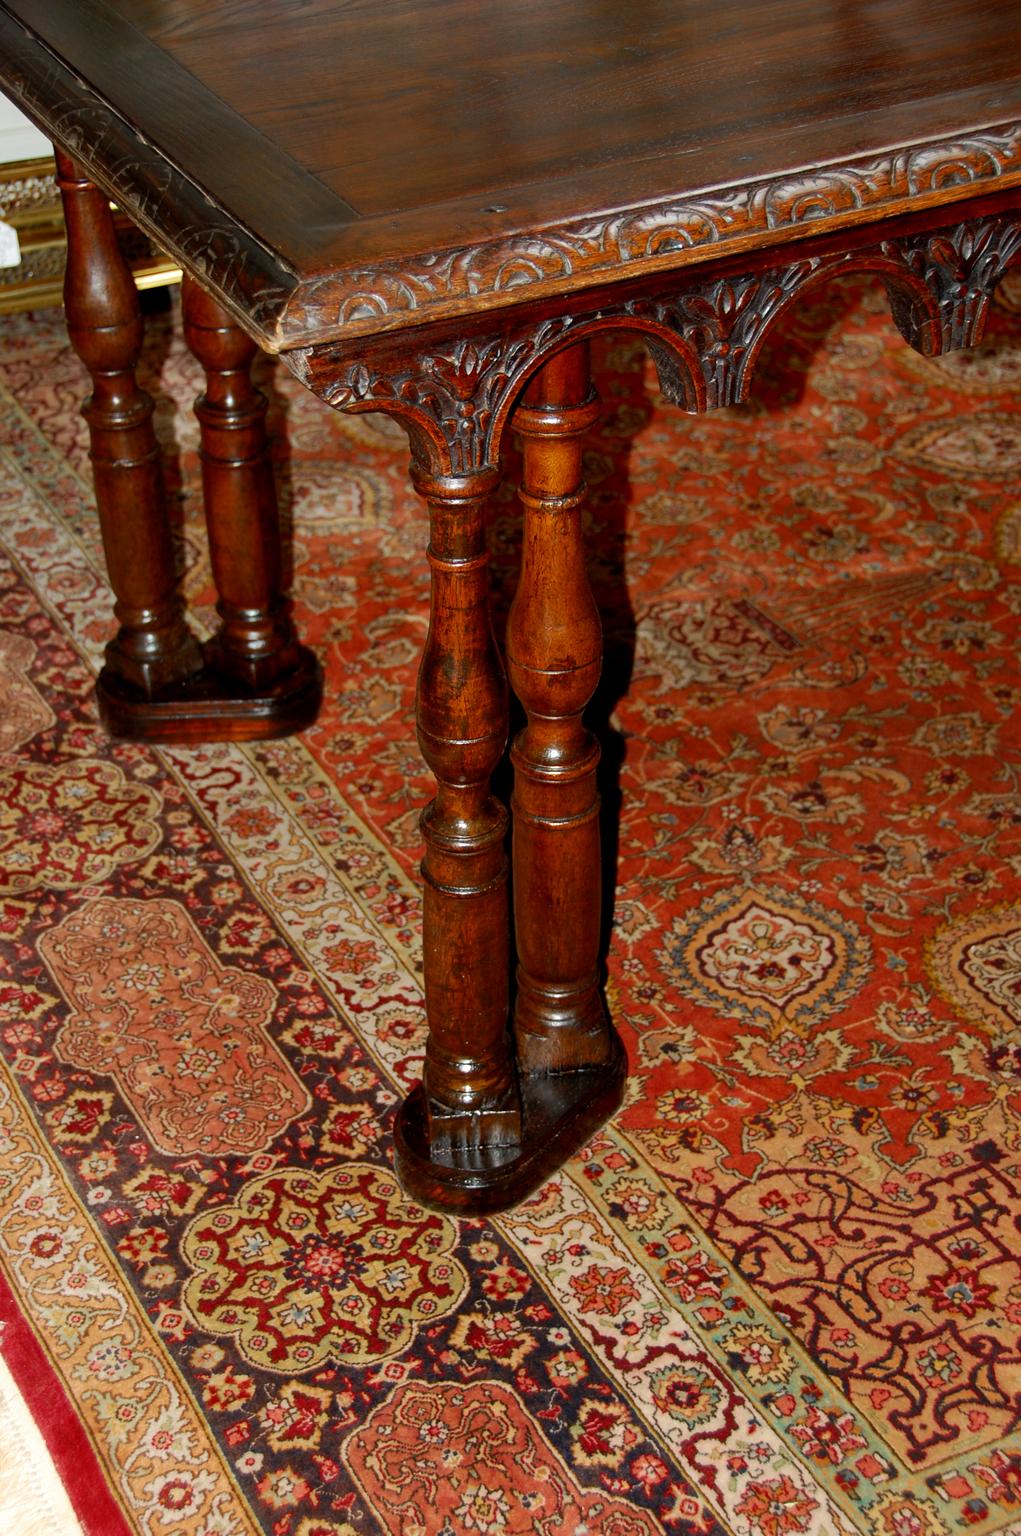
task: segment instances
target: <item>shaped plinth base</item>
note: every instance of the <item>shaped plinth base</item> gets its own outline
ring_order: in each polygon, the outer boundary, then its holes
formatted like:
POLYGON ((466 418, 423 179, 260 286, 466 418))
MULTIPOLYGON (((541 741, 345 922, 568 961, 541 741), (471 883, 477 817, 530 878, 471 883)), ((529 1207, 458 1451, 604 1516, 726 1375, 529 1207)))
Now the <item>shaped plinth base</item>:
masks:
POLYGON ((505 1210, 523 1201, 593 1135, 621 1104, 626 1076, 626 1057, 616 1034, 611 1034, 611 1059, 598 1067, 553 1074, 524 1075, 520 1081, 523 1122, 521 1146, 446 1153, 442 1159, 431 1157, 426 1128, 425 1101, 421 1085, 412 1091, 400 1107, 395 1124, 395 1171, 405 1191, 417 1202, 433 1210, 473 1217, 505 1210))
POLYGON ((218 672, 208 661, 202 671, 150 698, 106 668, 100 673, 96 689, 100 717, 108 733, 115 738, 158 743, 190 745, 208 742, 268 739, 292 734, 310 725, 316 719, 322 696, 322 671, 313 653, 301 646, 297 667, 262 690, 251 690, 218 672))

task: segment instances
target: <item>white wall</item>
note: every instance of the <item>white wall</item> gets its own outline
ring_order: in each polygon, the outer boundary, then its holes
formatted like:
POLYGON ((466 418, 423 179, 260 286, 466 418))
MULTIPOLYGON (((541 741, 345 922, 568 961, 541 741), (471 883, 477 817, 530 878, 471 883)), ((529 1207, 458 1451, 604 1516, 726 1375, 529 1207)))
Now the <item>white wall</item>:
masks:
POLYGON ((46 137, 27 120, 4 96, 0 93, 0 164, 43 157, 51 153, 51 146, 46 137))

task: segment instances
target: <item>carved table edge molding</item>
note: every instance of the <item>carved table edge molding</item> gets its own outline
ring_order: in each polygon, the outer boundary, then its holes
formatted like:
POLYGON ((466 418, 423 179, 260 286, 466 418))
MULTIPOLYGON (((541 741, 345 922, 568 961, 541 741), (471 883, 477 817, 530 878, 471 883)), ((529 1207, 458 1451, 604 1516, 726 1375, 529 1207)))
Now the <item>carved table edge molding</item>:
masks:
POLYGON ((1012 121, 960 138, 933 140, 877 156, 817 167, 727 190, 706 189, 705 194, 550 225, 533 234, 503 236, 456 251, 380 265, 368 271, 350 270, 298 285, 280 321, 281 347, 302 333, 321 341, 340 330, 352 337, 455 316, 470 301, 472 314, 575 290, 581 278, 589 282, 625 281, 666 271, 718 259, 754 239, 757 247, 803 238, 843 226, 887 218, 899 211, 916 211, 937 193, 943 209, 947 185, 955 187, 955 200, 1021 184, 1021 122, 1012 121))
MULTIPOLYGON (((694 414, 747 399, 753 368, 772 324, 809 288, 843 272, 869 271, 885 282, 894 323, 911 347, 930 357, 980 341, 992 293, 1007 269, 1021 257, 1021 208, 1002 199, 975 198, 955 224, 902 218, 869 233, 846 232, 713 264, 590 291, 478 318, 470 331, 450 324, 360 343, 334 343, 285 351, 282 358, 304 383, 336 409, 353 412, 383 410, 404 424, 412 446, 413 477, 446 505, 484 496, 495 480, 503 434, 525 386, 557 353, 602 330, 627 328, 647 339, 667 397, 694 414)), ((526 1198, 567 1155, 579 1149, 624 1097, 624 1060, 617 1037, 611 1033, 610 1056, 603 1066, 528 1072, 517 1060, 522 1126, 519 1141, 495 1136, 466 1149, 430 1143, 426 1090, 418 1089, 402 1104, 395 1126, 395 1167, 412 1197, 438 1209, 473 1215, 499 1210, 526 1198)), ((551 419, 560 431, 567 414, 554 412, 551 419)))
POLYGON ((221 294, 237 319, 267 351, 277 351, 276 321, 297 281, 294 273, 277 256, 220 211, 204 191, 136 133, 131 124, 6 11, 0 8, 0 72, 5 93, 51 138, 57 142, 152 237, 200 280, 205 277, 221 294))

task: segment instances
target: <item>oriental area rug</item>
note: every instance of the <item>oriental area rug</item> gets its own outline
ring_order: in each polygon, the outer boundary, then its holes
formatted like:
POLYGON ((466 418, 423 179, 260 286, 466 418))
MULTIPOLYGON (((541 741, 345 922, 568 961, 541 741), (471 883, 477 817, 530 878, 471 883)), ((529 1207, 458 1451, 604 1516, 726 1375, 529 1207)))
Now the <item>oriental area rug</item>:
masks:
MULTIPOLYGON (((405 487, 406 447, 384 419, 337 417, 264 362, 300 629, 325 662, 327 698, 319 723, 297 740, 158 751, 105 739, 90 691, 111 617, 79 405, 85 381, 54 313, 3 320, 0 404, 0 1351, 36 1420, 87 1536, 722 1536, 946 1536, 1021 1532, 1021 290, 1017 279, 999 292, 983 346, 940 362, 919 359, 896 336, 882 295, 862 280, 829 288, 787 318, 762 359, 751 405, 692 420, 663 405, 639 345, 611 337, 595 354, 605 413, 587 448, 589 553, 608 654, 591 720, 604 739, 608 995, 632 1069, 625 1107, 564 1170, 517 1210, 492 1221, 453 1221, 404 1199, 391 1173, 391 1113, 421 1068, 419 813, 431 792, 412 732, 415 673, 427 623, 424 513, 405 487)), ((143 380, 156 398, 187 589, 198 625, 214 624, 190 403, 201 383, 171 314, 150 325, 143 380)), ((514 462, 492 508, 494 623, 501 629, 517 572, 514 462)))

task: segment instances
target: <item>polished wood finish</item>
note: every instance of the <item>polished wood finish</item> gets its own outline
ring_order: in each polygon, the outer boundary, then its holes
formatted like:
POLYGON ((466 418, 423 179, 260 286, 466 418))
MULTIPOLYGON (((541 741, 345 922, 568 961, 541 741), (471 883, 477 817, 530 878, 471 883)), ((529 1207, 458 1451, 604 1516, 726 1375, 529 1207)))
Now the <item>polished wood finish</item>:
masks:
POLYGON ((96 692, 102 720, 111 733, 122 738, 164 742, 243 740, 285 735, 311 724, 321 701, 321 673, 316 659, 296 638, 288 604, 280 592, 278 519, 264 432, 265 400, 250 384, 249 368, 258 348, 215 301, 190 282, 186 306, 187 337, 209 377, 209 387, 196 406, 202 429, 203 480, 214 578, 220 595, 221 629, 203 650, 185 622, 162 486, 160 451, 152 426, 153 402, 134 377, 144 331, 136 285, 119 245, 108 199, 59 148, 55 154, 69 246, 63 297, 71 342, 90 374, 93 389, 82 410, 89 425, 94 485, 119 630, 107 649, 96 692))
POLYGON ((267 399, 252 383, 250 370, 259 349, 219 302, 188 275, 181 288, 185 339, 206 373, 207 386, 194 405, 200 426, 203 490, 212 570, 219 597, 220 630, 205 646, 206 669, 264 699, 272 697, 279 708, 285 693, 290 703, 288 729, 295 729, 313 720, 319 703, 319 668, 313 656, 297 639, 289 600, 281 593, 280 532, 276 493, 265 428, 267 399))
POLYGON ((297 659, 297 643, 289 608, 280 591, 280 535, 275 488, 265 435, 266 397, 251 384, 250 369, 259 349, 214 298, 188 276, 181 289, 185 340, 206 373, 207 387, 194 404, 200 427, 202 479, 211 565, 219 596, 220 630, 207 648, 223 673, 257 690, 292 669, 297 659))
POLYGON ((386 411, 408 431, 414 482, 429 506, 432 601, 418 701, 419 739, 438 786, 425 818, 425 984, 429 1031, 423 1084, 402 1105, 394 1132, 397 1171, 415 1198, 455 1211, 493 1211, 524 1197, 611 1111, 622 1093, 623 1059, 599 992, 596 751, 582 719, 599 671, 599 629, 585 577, 580 517, 582 437, 594 414, 584 359, 589 338, 621 327, 648 340, 666 396, 691 413, 732 406, 747 398, 762 345, 777 320, 811 288, 847 271, 871 271, 886 284, 894 322, 908 343, 930 357, 978 341, 994 286, 1021 254, 1021 39, 1010 0, 790 0, 652 0, 516 0, 485 17, 467 0, 308 1, 254 0, 0 0, 0 75, 13 96, 174 254, 221 309, 208 338, 206 465, 214 527, 227 529, 217 561, 234 652, 243 670, 260 643, 282 645, 271 569, 245 565, 240 484, 258 509, 264 462, 230 317, 338 411, 386 411), (508 1032, 507 816, 490 787, 507 729, 504 680, 488 621, 483 510, 512 421, 524 442, 525 555, 508 634, 508 669, 528 719, 514 749, 513 880, 519 975, 515 1036, 508 1032), (245 446, 231 465, 230 432, 245 446))
POLYGON ((605 1062, 609 1053, 608 1023, 599 984, 601 894, 597 770, 600 746, 581 719, 598 683, 602 661, 601 623, 586 573, 581 511, 585 490, 581 464, 585 433, 599 417, 599 403, 591 384, 587 341, 555 354, 532 379, 512 419, 523 445, 523 476, 520 492, 524 513, 521 577, 508 620, 507 659, 510 682, 527 713, 527 725, 514 742, 513 857, 518 960, 515 1041, 521 1071, 563 1071, 605 1062))
POLYGON ((626 1080, 626 1058, 617 1036, 610 1034, 606 1059, 597 1067, 554 1073, 534 1073, 521 1078, 521 1133, 517 1144, 489 1143, 453 1152, 447 1147, 438 1147, 432 1135, 423 1087, 415 1088, 400 1107, 394 1126, 395 1167, 402 1183, 420 1202, 432 1208, 472 1216, 503 1210, 523 1201, 560 1168, 568 1157, 579 1151, 621 1104, 626 1080))
POLYGON ((422 866, 424 885, 424 979, 429 1032, 423 1079, 428 1138, 439 1156, 490 1146, 517 1145, 521 1135, 520 1110, 507 1033, 508 989, 507 817, 491 790, 490 779, 503 754, 507 733, 506 685, 490 622, 483 505, 497 478, 492 472, 441 476, 417 459, 412 466, 413 481, 430 508, 431 620, 419 674, 417 705, 418 741, 437 782, 437 795, 421 817, 426 850, 422 866))
POLYGON ((68 235, 64 301, 70 340, 92 380, 92 391, 82 409, 90 431, 90 457, 108 571, 116 599, 115 612, 120 628, 106 649, 103 679, 117 688, 126 685, 146 701, 199 672, 203 663, 198 643, 187 627, 177 589, 170 530, 163 498, 159 450, 152 424, 153 400, 137 383, 135 372, 143 337, 142 317, 133 280, 118 246, 108 201, 67 154, 57 150, 57 170, 68 235))
POLYGON ((316 718, 322 697, 321 669, 313 656, 303 648, 303 661, 296 670, 256 693, 245 690, 207 665, 180 684, 166 686, 150 701, 109 673, 101 675, 96 690, 101 718, 108 732, 115 738, 155 744, 193 745, 208 742, 265 740, 289 735, 306 728, 316 718))
POLYGON ((722 255, 738 249, 947 203, 1021 180, 1021 46, 1013 0, 715 0, 515 0, 481 16, 476 0, 307 0, 300 8, 266 0, 1 0, 0 43, 6 81, 24 110, 73 143, 100 178, 192 270, 206 274, 269 350, 460 316, 722 255))

